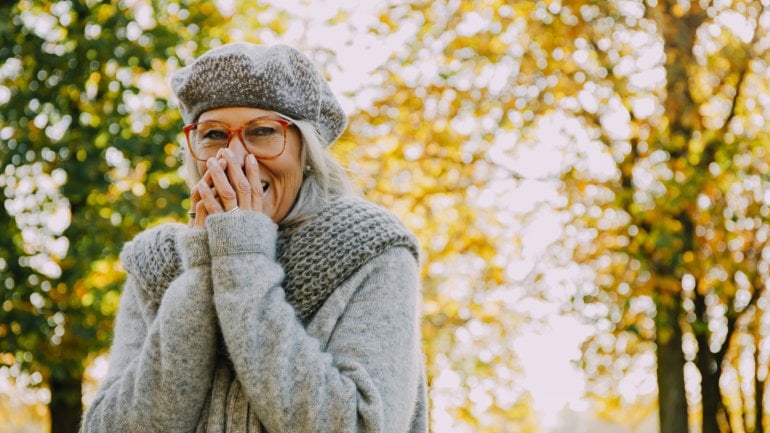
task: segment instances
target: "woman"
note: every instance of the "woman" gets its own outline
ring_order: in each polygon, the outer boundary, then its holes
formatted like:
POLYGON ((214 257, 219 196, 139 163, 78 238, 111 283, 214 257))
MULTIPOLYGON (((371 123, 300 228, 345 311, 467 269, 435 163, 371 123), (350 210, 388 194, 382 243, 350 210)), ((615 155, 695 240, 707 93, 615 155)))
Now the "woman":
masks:
POLYGON ((172 83, 185 123, 186 167, 191 187, 191 224, 167 224, 144 232, 126 245, 120 257, 129 274, 117 316, 108 374, 82 421, 83 432, 426 432, 427 407, 419 332, 417 244, 413 236, 390 213, 351 195, 344 172, 325 151, 345 130, 347 118, 323 78, 304 55, 289 47, 237 43, 213 49, 173 75, 172 83))

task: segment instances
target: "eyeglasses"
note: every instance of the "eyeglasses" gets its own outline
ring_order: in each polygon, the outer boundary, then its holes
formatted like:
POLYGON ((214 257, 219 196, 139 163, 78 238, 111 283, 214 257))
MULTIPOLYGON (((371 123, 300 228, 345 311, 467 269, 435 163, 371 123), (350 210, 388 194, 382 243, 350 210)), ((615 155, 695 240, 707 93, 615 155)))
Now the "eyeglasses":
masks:
POLYGON ((245 149, 259 159, 266 160, 277 158, 285 151, 287 129, 292 123, 283 119, 273 119, 257 118, 236 129, 232 129, 228 126, 220 122, 212 121, 197 122, 184 126, 183 131, 185 135, 189 151, 196 160, 204 161, 215 156, 218 151, 229 146, 233 136, 237 134, 245 149))

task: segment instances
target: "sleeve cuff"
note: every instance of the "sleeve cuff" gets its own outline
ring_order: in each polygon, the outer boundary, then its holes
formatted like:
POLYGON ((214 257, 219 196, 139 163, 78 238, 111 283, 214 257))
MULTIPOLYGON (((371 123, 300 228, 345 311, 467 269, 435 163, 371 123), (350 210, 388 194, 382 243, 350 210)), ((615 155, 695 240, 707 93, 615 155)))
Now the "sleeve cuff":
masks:
POLYGON ((210 264, 210 259, 207 230, 203 229, 185 229, 178 232, 177 239, 177 243, 183 266, 186 269, 210 264))
POLYGON ((233 213, 221 213, 208 216, 206 220, 206 227, 208 234, 209 251, 212 257, 217 256, 237 254, 263 254, 271 258, 275 257, 277 234, 277 228, 270 218, 260 212, 240 211, 233 213))

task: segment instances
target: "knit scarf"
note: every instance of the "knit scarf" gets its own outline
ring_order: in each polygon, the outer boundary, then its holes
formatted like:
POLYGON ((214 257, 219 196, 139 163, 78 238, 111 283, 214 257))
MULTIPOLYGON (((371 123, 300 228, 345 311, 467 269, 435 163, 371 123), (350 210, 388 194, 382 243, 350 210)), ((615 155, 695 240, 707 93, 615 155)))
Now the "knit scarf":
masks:
MULTIPOLYGON (((283 284, 287 301, 293 306, 302 322, 307 324, 335 289, 366 262, 392 247, 406 247, 419 261, 417 240, 395 216, 381 208, 362 199, 351 197, 342 197, 333 201, 322 210, 297 227, 280 230, 277 244, 277 259, 284 269, 285 277, 283 284)), ((140 282, 148 296, 148 300, 157 307, 167 287, 182 271, 181 261, 175 247, 175 233, 185 227, 180 224, 166 224, 144 232, 127 245, 121 256, 124 265, 140 282)))
POLYGON ((367 261, 390 248, 398 246, 406 247, 418 259, 417 242, 413 235, 393 215, 370 203, 353 197, 346 197, 334 201, 313 218, 295 231, 283 230, 279 235, 277 244, 278 260, 283 266, 286 276, 283 284, 287 301, 294 307, 302 321, 307 323, 333 291, 367 261))

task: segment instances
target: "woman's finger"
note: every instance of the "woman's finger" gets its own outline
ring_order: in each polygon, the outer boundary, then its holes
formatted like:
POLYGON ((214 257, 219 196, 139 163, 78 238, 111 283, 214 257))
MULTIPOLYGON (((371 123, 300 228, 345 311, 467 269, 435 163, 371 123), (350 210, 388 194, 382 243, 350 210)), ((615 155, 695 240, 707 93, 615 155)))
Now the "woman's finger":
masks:
MULTIPOLYGON (((213 184, 211 180, 210 174, 207 170, 201 177, 200 181, 201 180, 205 181, 208 185, 213 187, 213 184)), ((193 188, 191 195, 191 200, 200 200, 200 196, 198 192, 193 188)), ((226 167, 227 162, 224 160, 219 160, 220 163, 220 167, 224 170, 226 167)))
MULTIPOLYGON (((210 174, 217 197, 226 211, 230 211, 238 206, 237 196, 224 171, 223 171, 217 158, 210 158, 207 162, 207 169, 210 174)), ((213 213, 211 209, 207 207, 210 214, 213 213)), ((200 192, 203 193, 203 188, 200 188, 200 192)), ((212 191, 209 187, 208 191, 212 191)))
POLYGON ((251 191, 251 210, 257 212, 262 212, 263 200, 263 192, 261 180, 259 173, 259 165, 254 155, 249 154, 246 159, 245 168, 246 176, 250 185, 251 191))
POLYGON ((205 228, 205 220, 208 213, 207 212, 205 204, 201 201, 197 203, 196 208, 196 215, 194 221, 193 228, 205 228))
POLYGON ((230 185, 234 188, 237 199, 237 206, 242 210, 252 210, 252 186, 242 168, 243 161, 238 161, 234 153, 229 149, 225 149, 223 155, 227 162, 227 172, 230 185))
POLYGON ((224 211, 223 205, 214 195, 214 191, 205 182, 201 181, 197 184, 197 189, 201 197, 201 201, 199 203, 203 204, 206 210, 206 214, 210 215, 212 214, 219 213, 224 211))

